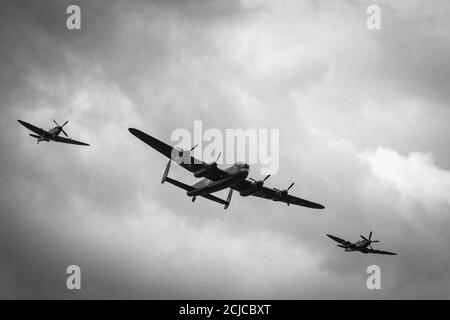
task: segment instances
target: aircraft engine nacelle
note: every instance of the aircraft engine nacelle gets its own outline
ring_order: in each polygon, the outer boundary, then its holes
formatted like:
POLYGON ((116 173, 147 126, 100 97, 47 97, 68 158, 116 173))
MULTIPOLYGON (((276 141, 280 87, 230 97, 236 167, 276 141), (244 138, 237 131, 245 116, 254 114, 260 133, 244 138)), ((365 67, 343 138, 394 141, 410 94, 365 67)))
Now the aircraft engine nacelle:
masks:
POLYGON ((288 194, 287 190, 279 190, 281 191, 277 191, 272 199, 272 200, 277 201, 282 201, 286 199, 288 194))
POLYGON ((206 166, 194 172, 194 177, 197 178, 201 178, 205 176, 209 171, 216 168, 217 166, 216 162, 206 166))
POLYGON ((249 196, 257 192, 262 188, 263 184, 264 183, 260 181, 255 183, 254 183, 248 188, 241 191, 240 190, 240 195, 245 197, 248 196, 249 196))

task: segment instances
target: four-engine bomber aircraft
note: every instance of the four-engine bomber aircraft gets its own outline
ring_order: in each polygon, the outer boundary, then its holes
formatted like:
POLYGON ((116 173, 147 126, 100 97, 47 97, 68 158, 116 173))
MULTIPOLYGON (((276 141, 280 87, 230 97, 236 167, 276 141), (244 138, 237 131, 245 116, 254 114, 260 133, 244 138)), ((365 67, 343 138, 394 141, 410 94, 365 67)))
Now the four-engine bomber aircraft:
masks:
POLYGON ((191 197, 193 202, 200 196, 224 205, 225 210, 229 206, 233 190, 238 191, 240 195, 245 197, 250 195, 276 201, 284 202, 288 205, 292 204, 317 209, 324 209, 322 205, 299 198, 288 194, 289 189, 295 184, 293 182, 286 190, 281 190, 274 188, 268 188, 264 186, 264 182, 268 179, 270 175, 267 176, 262 180, 247 179, 249 172, 249 165, 244 163, 237 163, 224 170, 217 168, 217 161, 209 164, 194 158, 190 153, 195 147, 189 150, 181 150, 173 147, 137 129, 129 128, 130 133, 164 155, 169 158, 161 183, 168 182, 187 191, 187 195, 191 197), (187 185, 168 177, 170 166, 172 160, 193 173, 196 178, 205 178, 192 185, 187 185), (211 194, 217 191, 230 188, 228 196, 226 200, 221 199, 211 194))
POLYGON ((22 120, 18 120, 23 126, 37 134, 30 134, 30 136, 37 139, 37 144, 42 141, 48 142, 53 141, 58 142, 78 145, 89 146, 89 144, 68 138, 67 134, 63 128, 68 122, 67 120, 61 127, 55 120, 53 120, 56 125, 57 126, 52 128, 47 131, 32 125, 22 120), (61 137, 59 135, 62 131, 67 138, 61 137))
POLYGON ((375 254, 394 255, 398 255, 395 253, 384 251, 372 249, 371 243, 376 243, 380 241, 376 240, 371 240, 372 235, 372 231, 371 231, 368 239, 361 235, 360 237, 364 240, 360 240, 354 243, 342 239, 332 235, 327 234, 328 237, 340 244, 336 246, 346 249, 345 252, 350 252, 357 251, 361 252, 365 254, 370 253, 375 254))

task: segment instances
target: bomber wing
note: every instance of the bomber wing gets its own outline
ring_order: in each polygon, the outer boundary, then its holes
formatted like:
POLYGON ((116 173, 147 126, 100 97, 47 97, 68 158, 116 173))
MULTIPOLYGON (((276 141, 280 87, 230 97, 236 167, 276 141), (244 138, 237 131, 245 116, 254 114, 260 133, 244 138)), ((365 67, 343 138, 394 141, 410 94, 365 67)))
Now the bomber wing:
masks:
POLYGON ((147 144, 151 147, 158 151, 168 158, 174 161, 187 170, 193 173, 202 169, 208 168, 203 176, 205 178, 212 180, 218 180, 226 177, 229 174, 223 170, 218 168, 215 166, 210 167, 209 164, 197 159, 190 155, 188 156, 183 156, 183 151, 177 149, 135 128, 129 128, 129 132, 147 144), (173 155, 178 156, 177 159, 173 159, 173 155), (181 161, 182 158, 185 161, 181 161))
MULTIPOLYGON (((262 186, 258 191, 252 194, 252 196, 278 201, 290 204, 312 208, 317 209, 321 209, 325 208, 323 205, 313 202, 287 194, 285 197, 281 197, 277 198, 277 195, 279 195, 281 190, 273 188, 269 188, 262 186)), ((246 180, 231 188, 237 191, 241 191, 252 187, 253 182, 249 181, 250 180, 246 180)))

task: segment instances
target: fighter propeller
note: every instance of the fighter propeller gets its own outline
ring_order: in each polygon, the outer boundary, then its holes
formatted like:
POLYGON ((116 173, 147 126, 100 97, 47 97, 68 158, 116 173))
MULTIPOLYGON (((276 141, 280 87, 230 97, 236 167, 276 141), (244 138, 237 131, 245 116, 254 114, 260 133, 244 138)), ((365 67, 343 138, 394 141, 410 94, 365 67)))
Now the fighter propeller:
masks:
POLYGON ((373 249, 371 245, 371 243, 377 243, 380 241, 378 240, 371 240, 372 235, 372 231, 370 231, 369 236, 369 238, 368 239, 362 235, 360 235, 361 238, 369 243, 370 250, 371 249, 373 249))
POLYGON ((66 137, 69 137, 66 132, 65 132, 63 128, 68 122, 67 120, 61 127, 53 118, 53 121, 57 126, 59 130, 63 132, 66 137))

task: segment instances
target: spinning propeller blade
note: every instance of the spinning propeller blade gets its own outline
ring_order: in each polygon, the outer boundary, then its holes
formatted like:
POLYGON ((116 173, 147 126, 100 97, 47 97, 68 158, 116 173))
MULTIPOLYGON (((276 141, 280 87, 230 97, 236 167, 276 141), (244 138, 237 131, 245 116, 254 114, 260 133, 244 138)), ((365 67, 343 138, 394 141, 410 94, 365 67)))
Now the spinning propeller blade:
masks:
POLYGON ((286 194, 286 203, 289 207, 290 204, 287 198, 288 194, 288 192, 292 187, 294 184, 294 182, 292 182, 290 186, 285 190, 284 190, 286 194))
POLYGON ((69 137, 65 131, 64 132, 63 127, 70 121, 66 121, 61 127, 56 121, 56 120, 53 119, 53 121, 57 126, 64 134, 66 137, 69 137))
POLYGON ((370 244, 379 242, 379 240, 371 240, 373 232, 371 231, 370 231, 368 239, 365 237, 361 235, 360 234, 361 238, 362 238, 366 241, 369 242, 369 247, 372 251, 373 250, 372 245, 370 244))
POLYGON ((262 180, 256 180, 252 178, 248 178, 254 182, 265 182, 271 175, 270 174, 268 175, 262 180))

